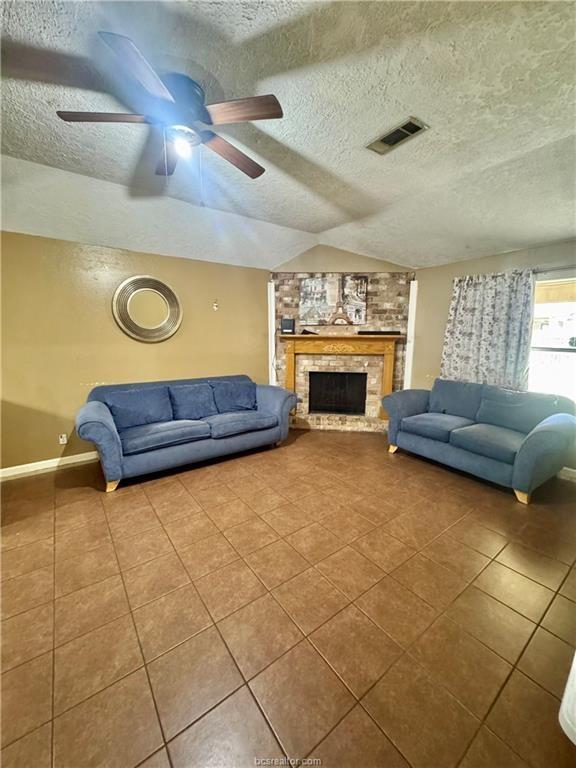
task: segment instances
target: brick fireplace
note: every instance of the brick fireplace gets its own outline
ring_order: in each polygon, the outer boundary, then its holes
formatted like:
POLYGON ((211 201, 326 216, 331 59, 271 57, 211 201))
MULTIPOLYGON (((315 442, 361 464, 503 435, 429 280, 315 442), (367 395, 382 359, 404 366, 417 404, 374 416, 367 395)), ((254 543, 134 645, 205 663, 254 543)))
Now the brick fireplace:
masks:
POLYGON ((383 431, 386 425, 380 403, 383 391, 403 388, 405 352, 404 338, 394 339, 387 336, 358 336, 357 332, 375 330, 397 331, 403 338, 407 330, 409 287, 414 273, 368 273, 368 289, 365 326, 326 325, 310 326, 299 322, 300 280, 319 273, 273 273, 276 301, 276 328, 280 327, 280 318, 294 318, 297 336, 293 337, 276 335, 276 369, 278 382, 283 385, 287 382, 287 366, 293 365, 293 371, 288 370, 288 376, 300 401, 291 422, 295 428, 352 431, 383 431), (310 411, 310 374, 322 372, 361 373, 366 375, 366 397, 364 414, 310 411), (296 355, 291 354, 290 345, 300 338, 304 344, 296 355), (327 342, 329 348, 315 349, 312 353, 306 346, 327 342), (319 335, 301 336, 303 330, 312 331, 319 335), (377 346, 366 347, 371 337, 377 346))

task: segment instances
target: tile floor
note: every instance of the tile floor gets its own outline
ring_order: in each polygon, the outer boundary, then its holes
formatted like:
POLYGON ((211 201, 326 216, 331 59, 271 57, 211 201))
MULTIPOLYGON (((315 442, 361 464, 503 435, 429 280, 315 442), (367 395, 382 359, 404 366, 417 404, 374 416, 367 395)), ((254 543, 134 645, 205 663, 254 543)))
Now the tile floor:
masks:
POLYGON ((536 493, 530 508, 517 503, 512 494, 403 453, 388 455, 383 435, 295 431, 284 446, 170 474, 134 481, 105 496, 97 464, 5 483, 3 487, 2 570, 2 755, 4 768, 169 768, 239 767, 256 765, 256 759, 313 758, 325 767, 426 768, 565 768, 576 765, 576 751, 557 725, 559 702, 576 643, 576 485, 555 479, 536 493))

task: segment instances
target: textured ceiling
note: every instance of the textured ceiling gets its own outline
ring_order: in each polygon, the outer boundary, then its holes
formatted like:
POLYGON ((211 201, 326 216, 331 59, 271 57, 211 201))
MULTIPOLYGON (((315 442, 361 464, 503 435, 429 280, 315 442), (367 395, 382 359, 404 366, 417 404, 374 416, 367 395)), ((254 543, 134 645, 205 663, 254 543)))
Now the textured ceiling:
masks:
MULTIPOLYGON (((570 3, 458 2, 361 2, 357 3, 227 2, 125 3, 3 2, 3 153, 19 158, 123 185, 134 200, 162 195, 314 234, 314 240, 408 266, 426 266, 575 237, 574 208, 574 5, 570 3), (188 166, 182 162, 163 190, 153 173, 155 138, 145 126, 67 125, 58 120, 54 110, 117 110, 142 107, 140 94, 117 76, 112 58, 94 36, 99 28, 130 35, 159 71, 182 71, 202 82, 210 101, 274 92, 286 112, 283 120, 233 126, 220 131, 266 166, 267 172, 255 182, 202 149, 202 184, 198 153, 188 166), (432 129, 387 155, 378 157, 364 146, 410 114, 422 118, 432 129)), ((146 216, 154 209, 146 199, 146 216)))

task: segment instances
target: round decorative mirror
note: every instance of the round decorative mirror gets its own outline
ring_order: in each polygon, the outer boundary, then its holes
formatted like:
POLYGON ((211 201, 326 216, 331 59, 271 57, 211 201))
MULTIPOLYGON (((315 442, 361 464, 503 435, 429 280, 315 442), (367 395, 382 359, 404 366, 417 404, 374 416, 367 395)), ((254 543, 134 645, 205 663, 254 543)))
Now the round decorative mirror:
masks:
POLYGON ((160 342, 172 336, 179 328, 182 318, 182 313, 177 296, 169 286, 150 276, 135 276, 129 278, 120 284, 116 290, 113 298, 112 307, 114 318, 122 330, 131 337, 144 342, 160 342))

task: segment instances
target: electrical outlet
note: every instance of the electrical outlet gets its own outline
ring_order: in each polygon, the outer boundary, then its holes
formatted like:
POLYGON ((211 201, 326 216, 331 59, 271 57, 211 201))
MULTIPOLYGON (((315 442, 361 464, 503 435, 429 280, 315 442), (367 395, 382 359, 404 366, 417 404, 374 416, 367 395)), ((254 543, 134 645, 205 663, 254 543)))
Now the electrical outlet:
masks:
POLYGON ((66 433, 62 433, 64 434, 60 434, 58 438, 58 441, 60 445, 64 445, 67 444, 68 438, 66 433))

